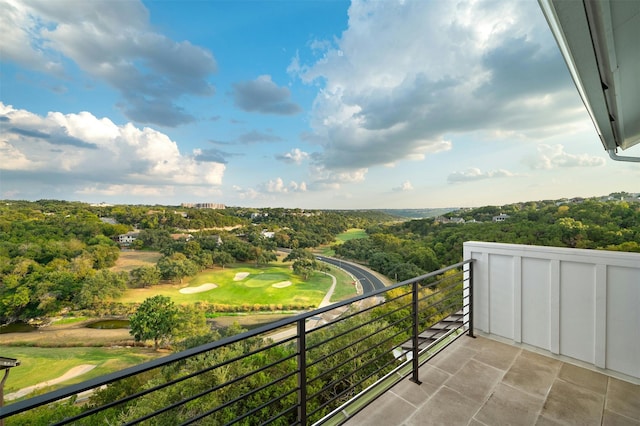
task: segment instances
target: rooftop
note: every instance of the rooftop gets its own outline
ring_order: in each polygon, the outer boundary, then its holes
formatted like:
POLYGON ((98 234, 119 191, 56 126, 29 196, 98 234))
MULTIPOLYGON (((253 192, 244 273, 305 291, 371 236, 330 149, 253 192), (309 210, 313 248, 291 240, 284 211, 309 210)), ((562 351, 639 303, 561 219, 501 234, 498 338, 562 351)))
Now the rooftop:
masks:
POLYGON ((420 386, 405 378, 344 424, 349 426, 436 425, 640 425, 640 386, 516 346, 483 337, 472 338, 463 336, 420 368, 420 386))

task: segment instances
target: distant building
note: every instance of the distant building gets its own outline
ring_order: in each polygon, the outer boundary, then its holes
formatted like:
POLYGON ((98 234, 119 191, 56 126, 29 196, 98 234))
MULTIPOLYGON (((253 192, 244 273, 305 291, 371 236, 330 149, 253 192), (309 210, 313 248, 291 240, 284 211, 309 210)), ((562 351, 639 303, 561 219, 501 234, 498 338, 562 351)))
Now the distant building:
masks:
POLYGON ((266 238, 274 238, 276 232, 268 231, 266 229, 261 231, 261 235, 266 238))
POLYGON ((181 206, 186 208, 207 209, 224 209, 227 207, 223 204, 217 203, 182 203, 181 206))
POLYGON ((447 218, 443 216, 439 216, 435 218, 434 222, 437 223, 445 224, 450 222, 451 221, 447 218))
POLYGON ((458 224, 464 224, 465 222, 466 221, 462 218, 458 217, 453 217, 455 218, 451 218, 451 223, 458 224))
POLYGON ((129 232, 125 234, 121 234, 115 237, 116 243, 117 241, 120 245, 127 246, 128 246, 139 237, 139 232, 129 232))
POLYGON ((493 216, 492 220, 494 221, 492 222, 502 222, 509 218, 509 215, 505 214, 501 214, 497 216, 493 216))
POLYGON ((102 217, 101 216, 100 221, 107 224, 116 225, 117 223, 116 219, 108 217, 102 217))

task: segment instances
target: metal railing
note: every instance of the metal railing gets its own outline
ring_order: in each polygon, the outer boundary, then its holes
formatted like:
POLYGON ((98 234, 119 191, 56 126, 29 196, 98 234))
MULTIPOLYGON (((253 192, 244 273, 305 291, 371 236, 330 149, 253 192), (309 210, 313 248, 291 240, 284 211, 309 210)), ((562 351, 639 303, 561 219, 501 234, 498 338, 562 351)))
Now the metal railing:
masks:
POLYGON ((46 424, 64 425, 124 424, 181 425, 193 424, 238 425, 300 425, 330 423, 341 424, 346 412, 356 412, 403 377, 409 376, 419 385, 419 365, 466 331, 472 336, 472 260, 463 262, 363 295, 207 344, 5 406, 0 410, 0 419, 6 419, 6 424, 35 424, 35 419, 46 424))

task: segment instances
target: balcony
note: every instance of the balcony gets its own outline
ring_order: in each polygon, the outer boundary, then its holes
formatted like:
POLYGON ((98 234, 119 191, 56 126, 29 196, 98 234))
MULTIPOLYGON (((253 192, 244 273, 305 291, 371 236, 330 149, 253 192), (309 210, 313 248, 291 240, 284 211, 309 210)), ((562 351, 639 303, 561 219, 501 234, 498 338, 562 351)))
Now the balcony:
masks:
POLYGON ((640 424, 640 254, 470 242, 464 244, 464 262, 358 297, 247 332, 162 358, 119 372, 8 405, 0 413, 7 425, 25 423, 37 409, 48 412, 47 424, 331 424, 640 424))

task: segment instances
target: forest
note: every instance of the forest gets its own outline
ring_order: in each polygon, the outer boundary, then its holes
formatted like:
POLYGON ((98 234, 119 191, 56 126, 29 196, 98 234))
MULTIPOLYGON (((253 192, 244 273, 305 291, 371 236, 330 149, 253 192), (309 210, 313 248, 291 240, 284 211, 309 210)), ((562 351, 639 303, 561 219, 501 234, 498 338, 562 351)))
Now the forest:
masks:
POLYGON ((19 320, 24 321, 77 311, 89 315, 129 315, 132 308, 109 302, 122 294, 129 287, 147 287, 163 282, 178 282, 205 269, 240 262, 254 262, 258 265, 275 261, 276 247, 305 248, 331 243, 337 234, 353 227, 367 227, 392 217, 382 213, 356 212, 306 211, 301 210, 228 208, 219 210, 184 208, 168 206, 132 206, 126 205, 93 207, 85 203, 47 200, 33 202, 4 200, 0 205, 0 320, 4 324, 19 320), (163 255, 155 266, 137 268, 127 273, 111 271, 122 250, 113 238, 134 230, 139 232, 132 248, 159 251, 163 255), (265 237, 264 231, 273 232, 273 238, 265 237))
POLYGON ((611 194, 612 201, 601 201, 597 199, 554 200, 530 202, 456 210, 439 217, 407 221, 394 224, 380 224, 367 228, 368 239, 351 240, 335 247, 336 255, 366 263, 372 268, 397 281, 402 281, 462 261, 464 241, 479 241, 633 252, 640 252, 640 203, 636 201, 620 201, 620 194, 611 194), (493 217, 502 214, 508 216, 504 221, 494 222, 493 217))
POLYGON ((611 200, 589 199, 534 201, 505 205, 453 210, 441 216, 416 220, 406 220, 381 211, 225 208, 221 210, 184 208, 173 206, 140 206, 122 205, 93 207, 85 203, 47 200, 33 202, 4 200, 0 204, 0 317, 2 323, 46 317, 72 311, 85 311, 92 315, 130 314, 131 308, 108 303, 129 287, 147 287, 163 282, 178 282, 205 269, 237 262, 254 262, 258 265, 274 261, 276 248, 307 249, 330 245, 336 256, 360 262, 398 282, 462 261, 462 243, 469 240, 640 252, 640 203, 629 200, 628 193, 610 195, 611 200), (121 250, 113 237, 134 230, 140 231, 134 248, 161 252, 162 256, 155 267, 141 267, 128 272, 115 272, 109 269, 115 264, 121 250), (334 244, 336 235, 350 228, 365 228, 369 238, 349 240, 341 244, 334 244), (506 220, 494 223, 493 216, 506 215, 506 220))

